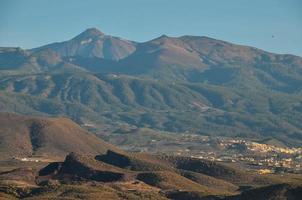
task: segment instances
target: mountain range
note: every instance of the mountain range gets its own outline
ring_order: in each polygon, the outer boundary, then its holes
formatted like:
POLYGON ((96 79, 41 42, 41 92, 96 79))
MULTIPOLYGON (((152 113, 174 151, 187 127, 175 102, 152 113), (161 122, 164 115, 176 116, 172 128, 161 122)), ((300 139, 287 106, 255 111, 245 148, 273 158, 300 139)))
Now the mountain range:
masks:
POLYGON ((141 43, 127 40, 105 34, 94 28, 90 28, 70 40, 64 42, 54 43, 28 50, 11 47, 0 47, 0 111, 12 112, 31 115, 60 116, 66 116, 96 132, 103 131, 112 132, 122 128, 128 128, 147 127, 152 129, 179 133, 188 132, 197 134, 258 139, 273 138, 289 146, 302 146, 302 127, 300 122, 302 118, 302 58, 294 55, 285 55, 270 53, 256 48, 238 45, 206 37, 193 36, 171 37, 164 35, 149 41, 141 43))

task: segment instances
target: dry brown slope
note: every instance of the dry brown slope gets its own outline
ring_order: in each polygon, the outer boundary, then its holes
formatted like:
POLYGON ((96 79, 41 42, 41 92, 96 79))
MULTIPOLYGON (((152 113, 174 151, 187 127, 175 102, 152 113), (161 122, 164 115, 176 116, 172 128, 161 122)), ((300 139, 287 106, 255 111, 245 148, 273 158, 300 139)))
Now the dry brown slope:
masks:
POLYGON ((57 156, 61 157, 64 156, 70 152, 78 152, 84 154, 100 154, 104 153, 109 149, 113 149, 117 150, 114 146, 110 145, 83 129, 71 120, 64 118, 46 118, 22 116, 9 113, 0 113, 0 158, 7 158, 15 156, 29 156, 33 155, 38 156, 57 156))

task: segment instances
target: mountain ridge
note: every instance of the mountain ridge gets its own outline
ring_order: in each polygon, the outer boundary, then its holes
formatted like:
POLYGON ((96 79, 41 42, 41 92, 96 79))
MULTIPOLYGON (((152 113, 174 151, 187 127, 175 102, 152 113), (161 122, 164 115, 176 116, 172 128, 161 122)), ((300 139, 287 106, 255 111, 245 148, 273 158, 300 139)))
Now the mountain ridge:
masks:
POLYGON ((97 57, 112 60, 118 60, 130 54, 135 50, 136 42, 125 40, 114 36, 106 35, 97 29, 95 28, 90 28, 71 39, 67 41, 56 43, 50 44, 29 50, 33 52, 42 51, 48 49, 50 49, 56 52, 64 57, 76 56, 75 55, 87 57, 97 57))
POLYGON ((300 146, 302 139, 302 128, 299 122, 302 117, 302 58, 291 55, 274 54, 251 47, 242 46, 206 37, 193 36, 171 37, 165 35, 143 43, 129 42, 123 39, 107 35, 95 29, 88 29, 81 34, 67 41, 51 46, 46 45, 32 50, 26 50, 7 48, 0 48, 0 84, 1 93, 0 100, 1 110, 12 111, 24 114, 42 114, 48 116, 64 115, 70 117, 79 124, 83 124, 87 121, 96 126, 108 126, 111 132, 124 126, 145 127, 153 129, 174 132, 189 132, 208 135, 220 135, 236 137, 273 137, 289 145, 300 146), (109 54, 104 55, 104 41, 113 39, 119 42, 110 44, 108 48, 109 54), (81 45, 82 39, 91 41, 81 45))

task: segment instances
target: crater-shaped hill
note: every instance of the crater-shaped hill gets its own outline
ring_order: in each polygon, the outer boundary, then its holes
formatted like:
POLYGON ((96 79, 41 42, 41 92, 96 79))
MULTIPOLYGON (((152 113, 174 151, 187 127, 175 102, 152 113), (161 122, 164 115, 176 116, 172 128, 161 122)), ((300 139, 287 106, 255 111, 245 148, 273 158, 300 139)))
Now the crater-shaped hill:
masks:
POLYGON ((92 155, 90 158, 89 156, 72 152, 66 156, 65 161, 61 163, 52 163, 47 166, 40 171, 38 175, 42 177, 40 181, 43 180, 43 177, 51 177, 56 179, 75 180, 90 180, 104 182, 125 181, 130 180, 134 180, 135 175, 131 172, 106 163, 95 160, 92 155))
POLYGON ((70 152, 80 152, 86 154, 95 154, 104 153, 109 149, 116 149, 111 145, 106 143, 90 133, 84 130, 72 121, 66 118, 53 118, 31 117, 24 116, 8 113, 0 113, 0 158, 7 158, 17 156, 29 156, 33 155, 38 156, 53 156, 60 157, 64 156, 70 152))
POLYGON ((142 182, 158 189, 165 191, 175 190, 196 191, 203 193, 203 195, 216 194, 230 194, 235 192, 236 186, 233 185, 233 189, 227 187, 232 184, 213 178, 211 187, 198 183, 183 176, 175 169, 163 160, 160 159, 155 156, 137 153, 131 154, 108 151, 107 155, 103 155, 107 158, 103 160, 99 157, 95 159, 90 156, 72 153, 67 156, 64 162, 60 163, 51 163, 40 171, 39 174, 38 182, 42 182, 49 179, 71 181, 94 181, 106 183, 113 182, 127 182, 131 181, 142 182), (224 188, 218 188, 216 191, 216 182, 222 183, 227 186, 224 188), (125 166, 125 159, 128 159, 129 164, 125 166))
MULTIPOLYGON (((189 157, 179 156, 157 155, 153 155, 141 153, 117 152, 109 150, 106 154, 96 156, 95 159, 102 162, 121 168, 125 170, 130 170, 138 173, 145 172, 160 172, 158 175, 154 175, 154 180, 150 182, 155 184, 154 181, 166 180, 168 178, 156 178, 156 176, 161 177, 161 172, 166 172, 174 173, 187 179, 191 180, 204 186, 211 187, 225 191, 234 191, 238 189, 235 185, 266 185, 276 183, 293 181, 290 178, 286 179, 270 176, 262 176, 253 172, 249 172, 242 168, 233 166, 227 164, 189 157)), ((146 177, 153 177, 152 173, 147 173, 140 176, 143 180, 146 177)), ((170 178, 171 182, 173 182, 170 178)))
MULTIPOLYGON (((128 199, 241 199, 253 199, 253 195, 263 199, 277 200, 283 197, 297 199, 301 193, 301 176, 291 176, 287 177, 278 175, 271 175, 271 179, 263 175, 258 175, 269 182, 258 182, 252 179, 257 176, 252 172, 248 172, 243 169, 239 169, 228 167, 222 164, 198 159, 184 157, 151 155, 146 154, 121 152, 109 150, 107 153, 94 157, 90 155, 85 155, 77 153, 72 153, 68 154, 63 162, 54 162, 49 164, 40 170, 35 170, 28 168, 14 170, 0 173, 0 179, 1 193, 24 198, 28 197, 37 198, 41 197, 56 198, 60 197, 73 198, 77 195, 85 198, 85 194, 109 191, 122 199, 131 195, 128 199), (252 188, 240 194, 239 186, 241 185, 252 188), (146 196, 139 198, 134 197, 137 195, 141 196, 142 192, 146 196), (70 185, 75 186, 71 189, 68 189, 70 185), (25 184, 28 188, 23 188, 25 184), (241 176, 245 174, 246 178, 241 176), (235 181, 235 176, 238 176, 235 181)), ((97 196, 92 199, 102 199, 102 196, 97 196)), ((116 197, 104 198, 107 199, 120 199, 116 197)))

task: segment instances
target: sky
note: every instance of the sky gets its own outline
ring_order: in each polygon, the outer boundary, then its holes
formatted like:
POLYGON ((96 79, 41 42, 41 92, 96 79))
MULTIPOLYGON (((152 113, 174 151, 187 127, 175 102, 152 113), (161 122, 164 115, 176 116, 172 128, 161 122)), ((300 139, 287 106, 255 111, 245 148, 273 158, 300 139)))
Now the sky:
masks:
POLYGON ((0 46, 16 46, 27 49, 54 42, 68 40, 91 27, 96 27, 104 33, 140 42, 148 41, 163 34, 170 36, 193 35, 210 37, 244 45, 253 46, 268 51, 278 53, 288 53, 302 56, 302 0, 126 0, 40 0, 0 0, 0 46))

